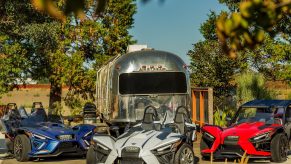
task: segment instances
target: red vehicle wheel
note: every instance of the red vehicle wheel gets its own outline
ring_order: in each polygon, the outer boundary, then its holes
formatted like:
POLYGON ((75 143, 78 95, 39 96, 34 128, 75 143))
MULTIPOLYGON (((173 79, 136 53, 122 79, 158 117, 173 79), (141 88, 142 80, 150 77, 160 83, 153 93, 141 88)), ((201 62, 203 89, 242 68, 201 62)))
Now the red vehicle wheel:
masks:
POLYGON ((277 163, 283 162, 287 160, 288 145, 288 141, 287 138, 284 134, 280 133, 282 134, 278 134, 272 139, 271 144, 271 153, 272 161, 275 162, 279 162, 277 163))

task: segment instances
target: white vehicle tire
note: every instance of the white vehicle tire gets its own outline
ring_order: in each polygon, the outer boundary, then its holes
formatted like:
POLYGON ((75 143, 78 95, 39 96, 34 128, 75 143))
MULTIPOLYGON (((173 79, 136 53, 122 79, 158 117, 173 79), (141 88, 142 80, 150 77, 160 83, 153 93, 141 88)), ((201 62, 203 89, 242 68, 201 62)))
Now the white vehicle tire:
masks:
POLYGON ((195 162, 195 158, 193 149, 190 145, 186 144, 183 144, 176 153, 175 156, 174 163, 177 164, 194 164, 195 162))

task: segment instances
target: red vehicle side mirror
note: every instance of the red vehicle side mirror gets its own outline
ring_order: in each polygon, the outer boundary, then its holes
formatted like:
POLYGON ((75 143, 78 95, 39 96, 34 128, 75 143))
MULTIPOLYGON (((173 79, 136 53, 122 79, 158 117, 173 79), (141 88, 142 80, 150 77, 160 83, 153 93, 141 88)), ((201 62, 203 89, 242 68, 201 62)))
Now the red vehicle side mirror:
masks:
POLYGON ((283 120, 280 118, 275 118, 274 121, 275 124, 278 124, 283 125, 283 120))

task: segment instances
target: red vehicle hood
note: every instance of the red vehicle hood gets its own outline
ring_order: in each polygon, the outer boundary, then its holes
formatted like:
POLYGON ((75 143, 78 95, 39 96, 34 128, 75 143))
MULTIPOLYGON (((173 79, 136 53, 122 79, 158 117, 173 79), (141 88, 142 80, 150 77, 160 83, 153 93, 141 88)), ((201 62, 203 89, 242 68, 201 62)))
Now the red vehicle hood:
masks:
POLYGON ((201 152, 206 153, 215 152, 218 147, 219 149, 219 145, 224 145, 226 140, 231 141, 237 142, 237 145, 239 145, 244 149, 242 150, 247 150, 248 153, 256 155, 268 155, 271 153, 265 152, 261 152, 257 151, 250 141, 250 138, 252 138, 256 136, 267 132, 271 132, 271 134, 277 130, 275 129, 282 127, 282 125, 280 124, 266 124, 263 122, 251 122, 247 123, 243 123, 235 125, 233 125, 227 128, 223 128, 213 125, 206 125, 202 127, 202 132, 206 132, 210 134, 210 135, 214 137, 214 141, 212 147, 209 149, 205 149, 201 152), (233 136, 228 139, 225 137, 229 137, 227 136, 233 136))
POLYGON ((242 139, 244 138, 248 139, 252 137, 253 136, 257 136, 255 135, 260 134, 271 130, 275 127, 281 126, 277 124, 266 124, 263 122, 253 122, 251 123, 244 123, 236 125, 226 128, 222 131, 221 136, 222 140, 227 136, 238 136, 242 139))

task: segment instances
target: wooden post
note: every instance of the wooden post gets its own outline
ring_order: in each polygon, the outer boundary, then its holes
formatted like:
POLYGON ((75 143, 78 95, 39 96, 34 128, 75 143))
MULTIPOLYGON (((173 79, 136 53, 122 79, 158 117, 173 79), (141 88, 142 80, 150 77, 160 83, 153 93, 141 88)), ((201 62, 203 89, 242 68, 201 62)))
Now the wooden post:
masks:
POLYGON ((192 120, 195 124, 196 118, 196 99, 195 92, 192 88, 191 92, 192 94, 192 120))
POLYGON ((211 157, 210 158, 211 164, 213 163, 213 152, 211 152, 211 157))
POLYGON ((208 109, 209 115, 208 113, 209 119, 208 117, 209 123, 209 124, 213 124, 213 88, 208 88, 208 109))
POLYGON ((199 108, 200 112, 200 127, 202 127, 204 123, 204 96, 203 91, 200 91, 200 110, 199 108))

